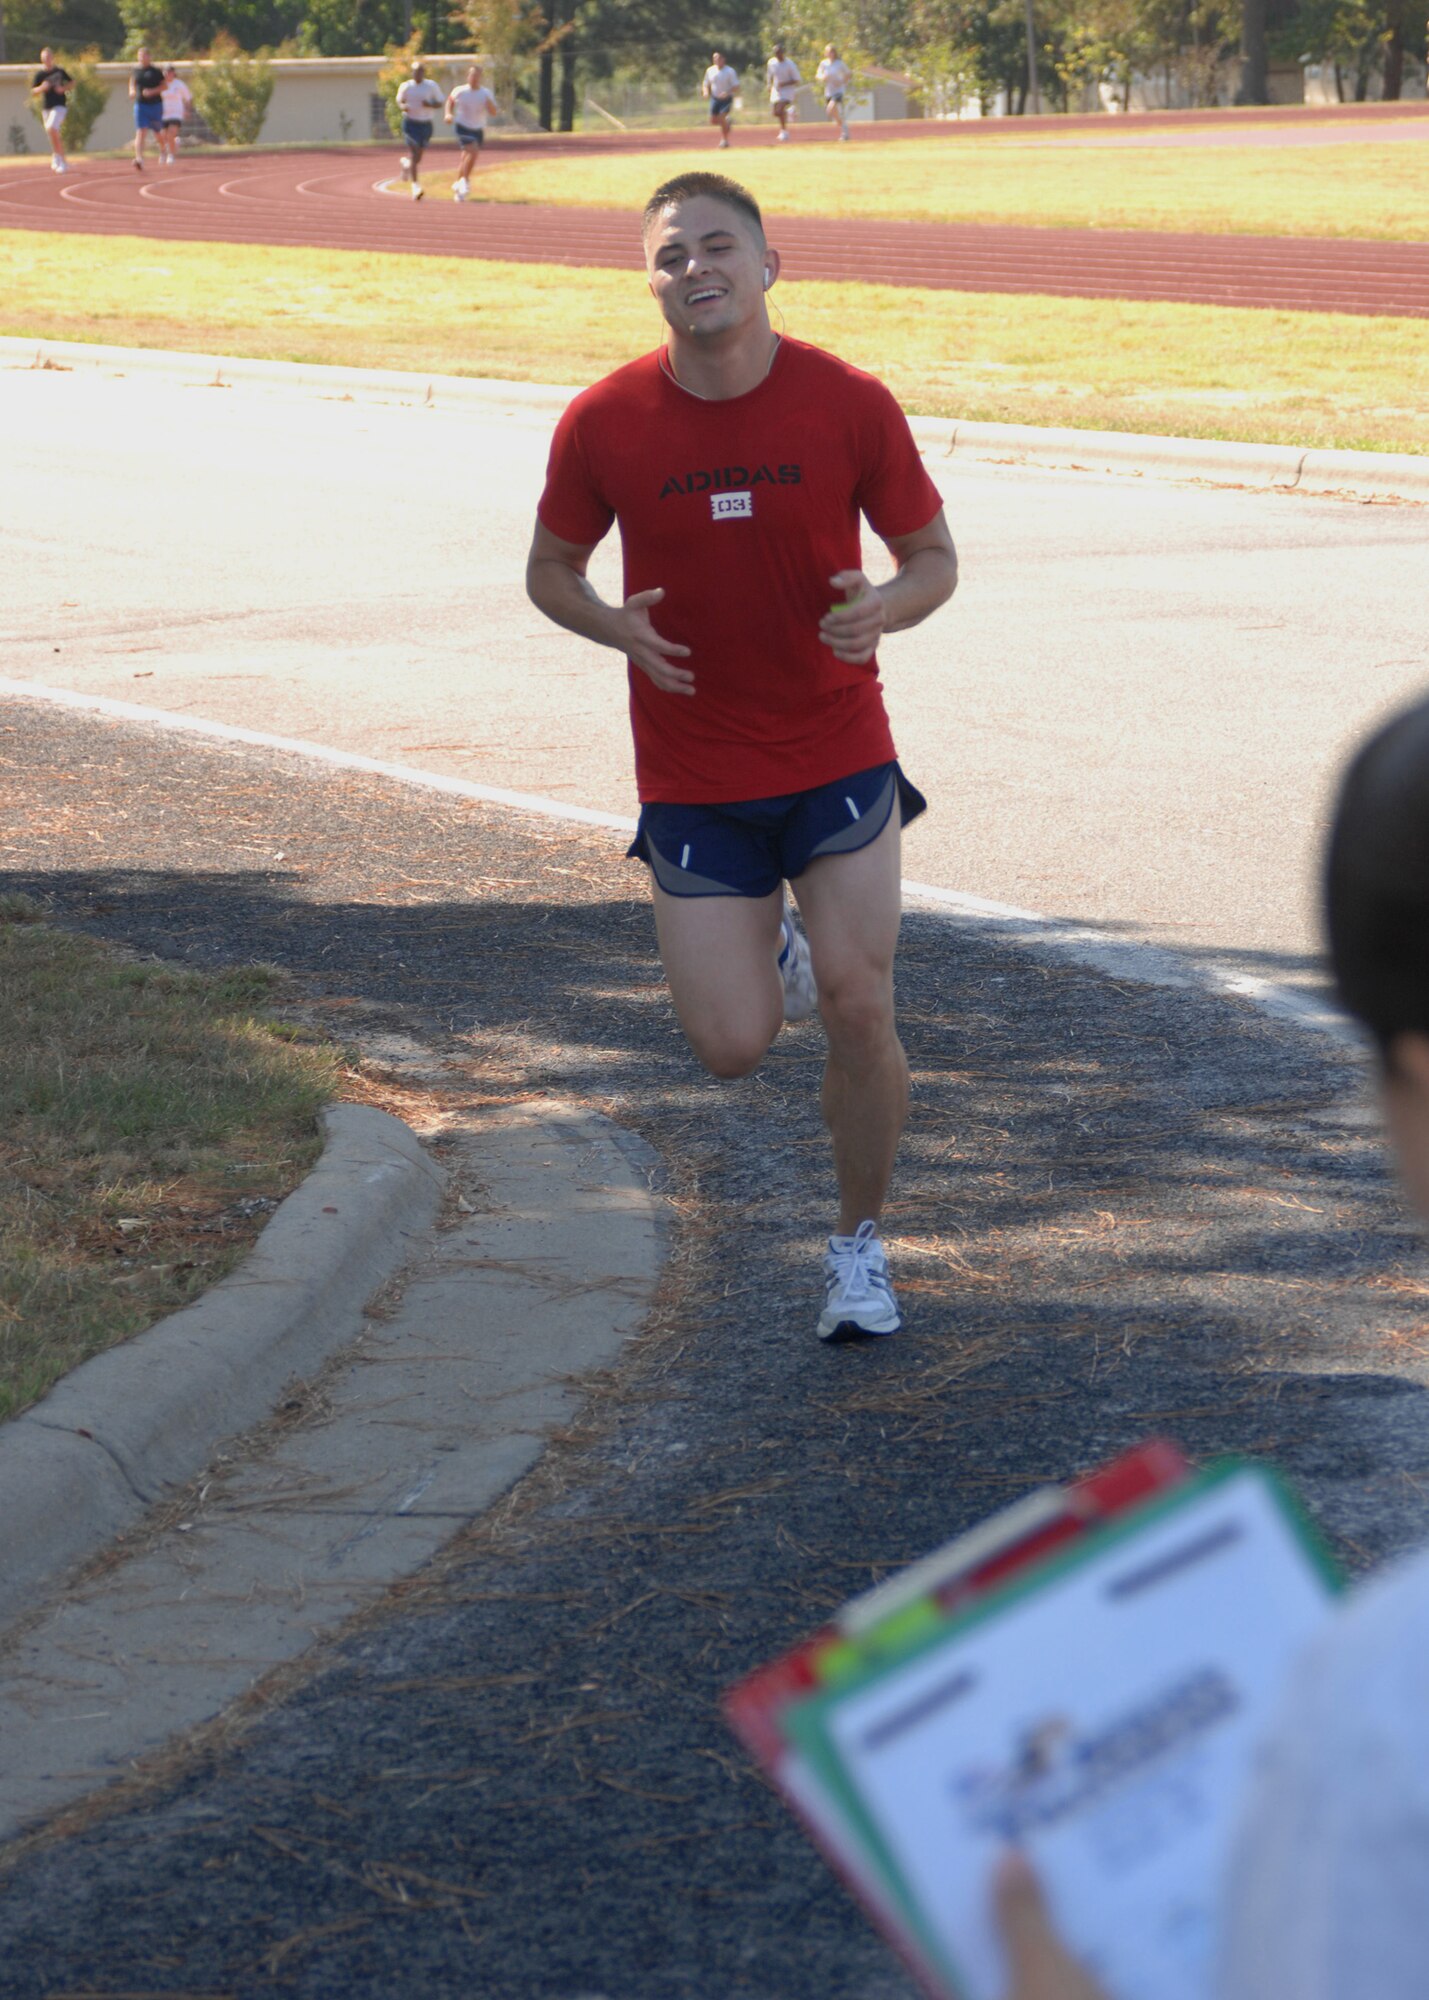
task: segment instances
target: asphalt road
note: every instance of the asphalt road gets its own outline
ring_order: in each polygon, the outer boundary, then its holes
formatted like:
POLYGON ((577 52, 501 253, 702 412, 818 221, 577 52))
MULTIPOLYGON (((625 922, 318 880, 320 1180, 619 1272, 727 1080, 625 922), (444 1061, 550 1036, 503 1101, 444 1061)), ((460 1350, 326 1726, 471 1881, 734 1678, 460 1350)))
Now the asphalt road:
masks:
MULTIPOLYGON (((884 649, 885 680, 904 762, 935 803, 907 844, 909 876, 1223 959, 1281 981, 1314 976, 1313 861, 1331 778, 1348 745, 1378 714, 1422 687, 1429 549, 1424 510, 1019 468, 933 465, 963 557, 963 583, 951 607, 884 649)), ((553 630, 526 603, 520 577, 549 434, 547 420, 390 407, 63 372, 3 371, 0 402, 9 476, 0 488, 0 591, 9 617, 5 672, 279 732, 609 811, 633 810, 622 670, 613 657, 553 630)), ((155 244, 146 273, 159 290, 176 251, 155 244)), ((618 564, 612 549, 598 558, 597 580, 613 590, 618 564)))
POLYGON ((759 1077, 725 1086, 700 1076, 683 1049, 660 984, 641 878, 603 829, 558 825, 246 748, 213 746, 9 700, 0 704, 0 887, 42 893, 67 922, 188 963, 276 960, 339 1032, 359 1000, 500 1091, 566 1094, 601 1106, 651 1142, 678 1222, 668 1283, 648 1331, 511 1502, 256 1710, 247 1732, 171 1769, 122 1811, 8 1860, 0 1911, 0 1994, 11 2000, 143 1995, 526 2000, 908 2000, 899 1972, 720 1731, 717 1691, 858 1587, 1046 1477, 1062 1477, 1159 1428, 1204 1456, 1227 1447, 1272 1455, 1301 1487, 1352 1568, 1429 1533, 1424 1255, 1387 1179, 1358 1064, 1340 1048, 1220 999, 1126 984, 926 914, 908 920, 899 981, 916 1101, 889 1226, 910 1325, 893 1341, 828 1351, 812 1334, 830 1186, 817 1113, 818 1023, 785 1034, 759 1077))

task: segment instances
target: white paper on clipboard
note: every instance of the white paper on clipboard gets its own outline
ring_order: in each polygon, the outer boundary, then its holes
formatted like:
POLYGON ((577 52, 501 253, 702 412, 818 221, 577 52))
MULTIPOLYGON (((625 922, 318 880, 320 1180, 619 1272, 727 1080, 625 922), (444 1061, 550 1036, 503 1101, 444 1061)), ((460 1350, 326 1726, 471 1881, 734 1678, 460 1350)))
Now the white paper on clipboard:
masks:
POLYGON ((950 1975, 950 1988, 976 2000, 998 2000, 1006 1979, 990 1920, 988 1885, 998 1855, 1014 1840, 1038 1867, 1063 1934, 1117 2000, 1208 2000, 1221 1868, 1246 1771, 1294 1656, 1324 1621, 1333 1600, 1329 1583, 1272 1482, 1256 1468, 1240 1468, 1172 1503, 1126 1536, 1115 1536, 936 1644, 822 1705, 821 1727, 919 1910, 950 1975))

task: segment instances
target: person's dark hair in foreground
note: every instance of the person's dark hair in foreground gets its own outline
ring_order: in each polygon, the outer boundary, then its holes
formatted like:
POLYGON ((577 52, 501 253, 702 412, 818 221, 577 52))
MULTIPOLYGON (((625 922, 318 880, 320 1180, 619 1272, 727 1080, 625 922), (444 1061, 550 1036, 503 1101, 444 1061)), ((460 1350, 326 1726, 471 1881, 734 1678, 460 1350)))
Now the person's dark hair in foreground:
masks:
POLYGON ((1406 1032, 1429 1033, 1429 702, 1422 702, 1393 718, 1359 750, 1343 779, 1327 856, 1325 892, 1328 939, 1336 982, 1343 1005, 1369 1028, 1392 1070, 1395 1038, 1406 1032))

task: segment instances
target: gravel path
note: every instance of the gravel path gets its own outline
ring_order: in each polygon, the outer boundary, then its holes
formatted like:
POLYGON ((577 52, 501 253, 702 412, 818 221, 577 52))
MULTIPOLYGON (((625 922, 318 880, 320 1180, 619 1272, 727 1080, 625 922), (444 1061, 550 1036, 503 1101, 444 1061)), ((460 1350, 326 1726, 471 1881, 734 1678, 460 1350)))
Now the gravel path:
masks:
POLYGON ((11 1859, 0 1915, 0 1995, 489 1997, 493 2000, 904 2000, 899 1971, 720 1730, 717 1691, 853 1590, 1047 1476, 1064 1476, 1159 1428, 1202 1455, 1229 1448, 1274 1455, 1357 1566, 1428 1532, 1422 1255, 1387 1181, 1355 1066, 1326 1045, 1200 995, 1133 988, 926 916, 907 920, 899 988, 916 1104, 890 1222, 909 1330, 873 1347, 824 1350, 812 1335, 829 1175, 816 1110, 818 1024, 785 1034, 761 1076, 731 1087, 701 1078, 683 1050, 662 992, 640 875, 602 831, 538 822, 276 757, 12 703, 0 707, 0 886, 37 892, 84 929, 198 964, 255 956, 288 966, 320 1015, 409 1031, 500 1092, 557 1092, 599 1105, 651 1141, 680 1221, 667 1283, 649 1330, 532 1477, 421 1580, 254 1707, 245 1730, 207 1744, 125 1803, 11 1859))

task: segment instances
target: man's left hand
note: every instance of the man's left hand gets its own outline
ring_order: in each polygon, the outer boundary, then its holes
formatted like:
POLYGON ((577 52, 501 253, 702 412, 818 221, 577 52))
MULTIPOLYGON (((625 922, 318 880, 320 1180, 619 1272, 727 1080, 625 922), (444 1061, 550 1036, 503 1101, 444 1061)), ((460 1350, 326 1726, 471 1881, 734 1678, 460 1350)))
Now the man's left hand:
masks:
POLYGON ((861 570, 844 570, 829 578, 832 587, 845 593, 846 603, 831 608, 820 621, 820 638, 840 660, 853 664, 863 664, 873 657, 886 625, 886 608, 878 590, 861 570))

